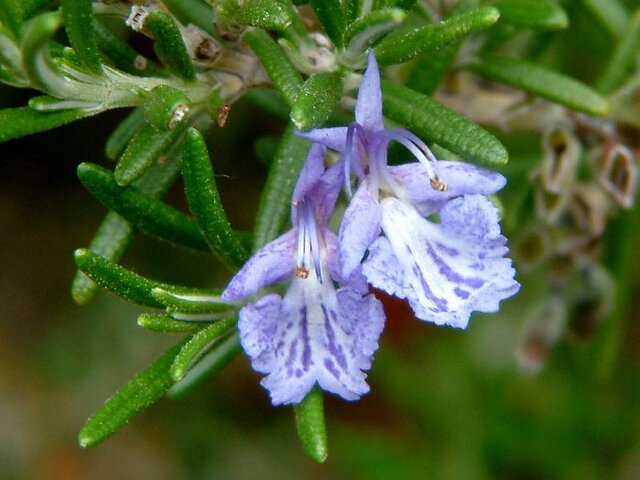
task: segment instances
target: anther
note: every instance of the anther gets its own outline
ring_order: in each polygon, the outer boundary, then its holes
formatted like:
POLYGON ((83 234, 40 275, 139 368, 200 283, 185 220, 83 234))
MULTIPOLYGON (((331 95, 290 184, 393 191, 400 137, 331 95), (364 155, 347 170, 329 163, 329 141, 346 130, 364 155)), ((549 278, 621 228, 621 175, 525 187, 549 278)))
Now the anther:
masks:
POLYGON ((299 278, 305 279, 308 278, 309 274, 309 270, 306 268, 302 266, 297 266, 295 271, 295 275, 299 278))
POLYGON ((442 181, 437 177, 434 177, 430 178, 430 184, 433 189, 440 192, 443 192, 448 190, 448 184, 442 181))

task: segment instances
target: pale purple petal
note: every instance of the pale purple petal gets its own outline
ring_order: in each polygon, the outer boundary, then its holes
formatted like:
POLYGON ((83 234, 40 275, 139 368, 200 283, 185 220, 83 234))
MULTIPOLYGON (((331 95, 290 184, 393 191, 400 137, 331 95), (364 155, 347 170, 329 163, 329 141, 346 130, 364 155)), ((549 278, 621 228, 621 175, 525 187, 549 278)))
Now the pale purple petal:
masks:
POLYGON ((391 249, 385 247, 383 242, 372 247, 372 253, 365 263, 365 274, 372 285, 394 294, 407 298, 417 317, 441 325, 445 324, 460 328, 466 327, 472 311, 492 312, 498 309, 500 301, 518 292, 519 285, 515 280, 511 260, 503 257, 506 252, 505 239, 500 233, 497 208, 483 195, 467 195, 449 201, 440 211, 441 224, 435 224, 425 219, 411 206, 393 198, 382 200, 382 225, 391 249), (391 273, 385 276, 381 273, 386 269, 391 273), (398 276, 398 269, 402 271, 402 276, 398 276), (397 263, 394 270, 394 256, 397 263))
POLYGON ((327 128, 320 128, 307 131, 296 130, 296 134, 313 142, 321 144, 336 151, 341 152, 345 149, 347 130, 348 127, 331 127, 327 128))
POLYGON ((300 403, 316 383, 323 389, 336 394, 347 400, 356 400, 370 389, 365 381, 366 375, 361 371, 370 367, 371 358, 377 347, 378 339, 383 327, 384 317, 381 304, 372 296, 363 297, 346 288, 336 292, 331 282, 319 283, 313 275, 306 279, 294 278, 282 302, 277 295, 270 295, 243 309, 240 315, 239 327, 242 344, 251 358, 253 367, 260 372, 268 374, 261 383, 270 392, 273 405, 300 403))
POLYGON ((338 237, 331 231, 325 228, 324 235, 325 243, 327 251, 327 265, 332 279, 341 286, 347 287, 362 295, 367 294, 369 290, 368 283, 362 272, 362 265, 359 265, 347 279, 343 277, 338 255, 338 237))
POLYGON ((377 288, 386 292, 391 295, 404 299, 408 295, 405 288, 403 268, 395 254, 389 241, 386 237, 380 236, 373 242, 369 248, 369 254, 367 260, 362 266, 362 272, 369 282, 377 288))
POLYGON ((368 133, 378 131, 384 129, 382 115, 382 94, 380 84, 380 75, 378 66, 373 51, 369 51, 368 58, 368 65, 359 88, 355 109, 355 119, 368 133))
POLYGON ((314 144, 311 148, 299 175, 292 197, 293 202, 301 201, 304 197, 309 195, 317 184, 324 171, 324 156, 327 148, 319 144, 314 144))
POLYGON ((502 189, 506 183, 505 177, 498 173, 466 163, 454 161, 439 161, 433 165, 435 172, 440 180, 447 184, 447 190, 441 192, 431 188, 429 172, 421 163, 412 163, 389 168, 392 174, 403 186, 407 194, 419 210, 422 215, 427 216, 438 211, 450 199, 469 194, 475 194, 490 195, 502 189))
POLYGON ((255 293, 262 288, 280 282, 289 278, 293 275, 295 268, 295 257, 298 233, 296 227, 266 245, 251 257, 238 273, 234 276, 222 294, 222 300, 230 302, 239 301, 255 293))
POLYGON ((380 233, 380 225, 382 214, 379 203, 371 195, 368 181, 363 181, 359 188, 346 209, 339 231, 339 259, 341 266, 342 277, 348 280, 355 269, 359 266, 368 247, 380 233))
POLYGON ((340 161, 327 168, 321 177, 313 193, 312 197, 315 203, 318 214, 320 226, 326 226, 329 222, 333 213, 335 205, 340 193, 344 180, 344 170, 340 161))
POLYGON ((278 294, 267 294, 254 303, 248 304, 240 310, 239 315, 238 325, 242 347, 252 360, 252 366, 258 373, 269 373, 272 363, 273 350, 272 345, 281 308, 282 300, 278 294))

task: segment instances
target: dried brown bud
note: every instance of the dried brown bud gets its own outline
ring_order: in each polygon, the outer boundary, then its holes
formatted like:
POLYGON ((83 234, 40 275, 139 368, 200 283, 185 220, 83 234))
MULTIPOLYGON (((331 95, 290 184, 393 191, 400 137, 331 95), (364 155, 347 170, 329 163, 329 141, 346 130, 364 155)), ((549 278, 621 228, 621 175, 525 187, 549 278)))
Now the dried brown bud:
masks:
POLYGON ((633 205, 635 197, 637 185, 637 166, 633 152, 625 146, 620 144, 608 145, 595 155, 592 163, 595 175, 598 181, 616 203, 623 208, 629 208, 633 205))

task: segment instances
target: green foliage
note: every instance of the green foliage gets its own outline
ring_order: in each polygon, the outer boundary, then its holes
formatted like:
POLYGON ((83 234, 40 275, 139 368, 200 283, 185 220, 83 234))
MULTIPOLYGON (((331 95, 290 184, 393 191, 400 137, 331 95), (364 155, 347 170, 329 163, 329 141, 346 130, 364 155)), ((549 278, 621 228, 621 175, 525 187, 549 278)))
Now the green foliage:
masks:
POLYGON ((102 74, 102 63, 98 49, 98 45, 94 29, 94 25, 92 13, 92 0, 61 0, 62 8, 63 20, 70 43, 83 66, 95 74, 102 74))
POLYGON ((534 94, 568 106, 568 107, 595 115, 606 115, 609 111, 608 101, 589 87, 574 79, 536 64, 510 57, 491 55, 485 55, 478 62, 468 65, 469 69, 489 79, 506 83, 523 89, 534 94))
POLYGON ((327 436, 324 414, 323 395, 322 390, 316 387, 305 397, 302 402, 294 407, 295 418, 297 430, 303 446, 308 455, 315 461, 321 463, 325 461, 328 455, 327 436))

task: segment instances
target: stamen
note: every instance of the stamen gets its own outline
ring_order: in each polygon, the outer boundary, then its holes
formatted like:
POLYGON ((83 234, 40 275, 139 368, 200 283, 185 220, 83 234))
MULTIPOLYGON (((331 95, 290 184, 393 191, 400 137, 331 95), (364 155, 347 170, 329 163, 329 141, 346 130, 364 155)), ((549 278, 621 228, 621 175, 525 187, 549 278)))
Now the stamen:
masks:
POLYGON ((322 271, 320 261, 320 245, 313 201, 306 197, 296 204, 298 223, 297 266, 295 271, 295 275, 300 278, 304 279, 308 278, 312 262, 319 282, 322 283, 322 271))
POLYGON ((439 179, 434 170, 433 166, 437 161, 436 157, 422 140, 412 133, 403 129, 393 129, 385 132, 388 139, 393 140, 399 143, 409 150, 426 168, 430 178, 430 183, 434 190, 441 191, 445 191, 449 188, 446 183, 439 179))

